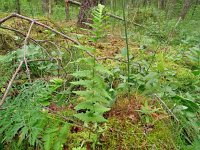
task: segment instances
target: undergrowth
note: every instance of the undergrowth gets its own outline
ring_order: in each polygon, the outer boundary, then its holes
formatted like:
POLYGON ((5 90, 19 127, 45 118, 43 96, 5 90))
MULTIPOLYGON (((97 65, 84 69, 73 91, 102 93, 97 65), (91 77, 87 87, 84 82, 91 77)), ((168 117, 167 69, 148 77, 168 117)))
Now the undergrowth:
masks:
MULTIPOLYGON (((46 40, 62 41, 58 44, 44 43, 39 46, 30 42, 27 46, 27 58, 33 82, 29 83, 26 73, 27 67, 23 65, 15 80, 3 106, 0 109, 0 149, 22 150, 29 149, 61 150, 64 149, 81 150, 92 149, 167 149, 199 149, 200 133, 200 100, 200 58, 199 31, 198 20, 194 20, 189 22, 179 22, 175 19, 166 20, 163 10, 159 15, 160 10, 148 8, 138 10, 128 14, 128 28, 127 38, 129 38, 130 56, 130 72, 129 76, 130 94, 130 100, 128 100, 126 87, 127 81, 127 72, 126 62, 127 51, 124 47, 123 38, 125 37, 118 32, 122 29, 113 29, 122 38, 110 38, 106 33, 111 28, 106 24, 111 22, 105 15, 104 6, 99 4, 92 12, 92 19, 91 23, 85 23, 89 28, 84 30, 85 34, 78 34, 81 45, 70 46, 59 37, 47 30, 43 31, 39 28, 34 28, 33 37, 38 37, 36 32, 41 32, 41 37, 45 38, 50 37, 46 40), (142 25, 142 27, 131 23, 133 21, 142 25), (100 57, 102 55, 107 57, 105 59, 100 57)), ((1 49, 10 49, 0 55, 0 97, 4 94, 9 81, 20 60, 23 60, 23 49, 8 41, 8 37, 11 41, 19 42, 19 34, 13 39, 9 37, 14 35, 10 34, 0 34, 4 40, 1 49), (12 49, 16 46, 16 50, 12 49)), ((60 12, 62 8, 56 7, 53 8, 60 12)), ((66 30, 69 32, 76 30, 76 28, 66 30)), ((52 16, 57 20, 61 16, 52 16)), ((32 11, 34 16, 40 14, 32 11)), ((7 6, 11 1, 4 2, 7 6)), ((22 11, 28 12, 31 10, 24 10, 22 11)), ((26 22, 23 26, 27 27, 26 22)))

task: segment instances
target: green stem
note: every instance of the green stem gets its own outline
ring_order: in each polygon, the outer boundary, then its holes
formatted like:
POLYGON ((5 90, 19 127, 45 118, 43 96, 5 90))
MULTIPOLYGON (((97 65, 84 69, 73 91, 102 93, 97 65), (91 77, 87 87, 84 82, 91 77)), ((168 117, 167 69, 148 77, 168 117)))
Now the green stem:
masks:
POLYGON ((127 71, 128 85, 128 98, 130 101, 130 83, 129 85, 130 81, 130 61, 129 50, 128 37, 127 24, 125 10, 125 0, 123 0, 123 16, 124 22, 125 32, 126 44, 127 58, 127 71))

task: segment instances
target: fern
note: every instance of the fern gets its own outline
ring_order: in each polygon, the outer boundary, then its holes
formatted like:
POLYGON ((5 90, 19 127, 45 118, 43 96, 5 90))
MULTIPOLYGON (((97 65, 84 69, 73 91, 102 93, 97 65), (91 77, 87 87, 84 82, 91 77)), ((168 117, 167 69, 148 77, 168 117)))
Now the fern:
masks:
POLYGON ((187 56, 191 62, 195 64, 197 68, 200 68, 200 45, 196 45, 198 46, 191 48, 189 52, 187 54, 189 55, 187 56))
POLYGON ((1 120, 0 125, 0 134, 4 135, 3 141, 5 141, 10 142, 16 135, 18 138, 18 144, 21 144, 23 140, 25 140, 27 137, 30 145, 36 145, 40 143, 40 141, 38 138, 39 134, 42 132, 46 122, 48 121, 46 116, 46 112, 42 112, 42 106, 41 104, 36 102, 36 99, 33 98, 37 97, 37 94, 39 93, 35 93, 36 89, 39 88, 45 88, 41 85, 39 84, 35 84, 32 86, 28 86, 28 87, 24 85, 20 93, 14 100, 9 103, 8 101, 4 106, 7 109, 0 111, 0 116, 1 120))
POLYGON ((61 150, 63 149, 63 145, 66 143, 68 134, 70 131, 70 124, 66 123, 62 123, 59 121, 53 121, 55 122, 51 122, 51 123, 45 131, 44 134, 43 138, 44 142, 44 149, 47 150, 51 150, 53 148, 55 150, 61 150))
POLYGON ((92 30, 84 29, 86 30, 92 34, 94 36, 90 38, 91 41, 96 42, 101 38, 103 37, 105 32, 104 32, 107 27, 108 26, 105 26, 104 22, 107 18, 106 14, 105 16, 104 14, 104 10, 105 6, 100 4, 95 8, 93 9, 92 14, 92 24, 90 23, 84 23, 87 25, 92 28, 92 30))
MULTIPOLYGON (((106 120, 103 116, 104 113, 109 110, 108 105, 109 107, 109 102, 111 98, 109 94, 106 90, 107 86, 104 80, 105 80, 105 75, 109 75, 113 74, 109 71, 103 66, 96 61, 95 55, 96 49, 93 47, 88 47, 80 45, 76 47, 83 51, 88 51, 92 53, 94 57, 90 58, 81 58, 76 61, 76 63, 79 63, 84 62, 85 65, 88 66, 86 70, 80 70, 72 74, 74 77, 79 78, 79 81, 70 82, 72 83, 70 84, 82 86, 86 89, 82 91, 73 91, 73 92, 81 97, 82 97, 83 101, 78 104, 75 108, 79 113, 81 110, 85 110, 85 112, 84 113, 80 113, 75 114, 75 118, 76 117, 82 121, 87 122, 91 122, 95 123, 102 122, 106 121, 106 120)), ((92 28, 92 30, 86 30, 90 32, 94 35, 90 37, 90 41, 97 42, 102 36, 104 29, 103 21, 105 20, 105 15, 104 17, 103 12, 104 6, 99 4, 97 8, 94 9, 92 13, 93 19, 93 23, 91 24, 88 23, 86 24, 92 28)))
POLYGON ((62 144, 66 142, 66 135, 69 131, 69 126, 67 123, 63 124, 61 119, 57 118, 55 123, 55 118, 50 115, 44 108, 49 102, 52 98, 52 94, 61 86, 63 81, 59 79, 52 79, 50 85, 45 82, 41 81, 35 81, 34 83, 27 85, 28 84, 23 85, 21 90, 17 97, 12 100, 10 99, 2 106, 6 109, 0 110, 0 136, 2 133, 3 137, 2 142, 11 142, 15 139, 19 140, 18 141, 18 145, 21 145, 24 141, 28 141, 31 146, 43 147, 41 143, 45 141, 45 150, 46 149, 52 149, 53 146, 58 147, 55 149, 61 149, 62 144), (49 133, 50 137, 47 136, 48 130, 49 124, 51 124, 50 129, 57 129, 57 131, 54 135, 50 134, 49 133), (50 139, 55 143, 47 144, 49 138, 50 139), (53 140, 52 140, 52 136, 53 136, 53 140), (44 136, 46 139, 44 140, 44 136))

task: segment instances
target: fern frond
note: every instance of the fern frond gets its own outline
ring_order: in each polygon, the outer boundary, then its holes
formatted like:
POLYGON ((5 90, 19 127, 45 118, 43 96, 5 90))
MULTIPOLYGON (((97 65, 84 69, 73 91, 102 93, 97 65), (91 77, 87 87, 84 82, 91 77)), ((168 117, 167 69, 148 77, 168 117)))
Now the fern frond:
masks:
POLYGON ((92 77, 92 71, 90 70, 85 70, 81 71, 76 71, 75 73, 71 74, 72 76, 77 77, 81 77, 79 78, 86 77, 90 77, 88 78, 92 77))

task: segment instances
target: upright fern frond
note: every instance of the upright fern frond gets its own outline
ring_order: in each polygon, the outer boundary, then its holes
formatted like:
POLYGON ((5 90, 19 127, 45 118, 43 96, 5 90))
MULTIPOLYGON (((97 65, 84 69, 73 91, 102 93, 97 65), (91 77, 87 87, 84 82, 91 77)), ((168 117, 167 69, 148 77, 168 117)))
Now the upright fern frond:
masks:
POLYGON ((104 10, 105 6, 100 4, 95 8, 93 9, 92 14, 92 23, 84 23, 93 29, 91 30, 85 29, 89 32, 94 36, 90 37, 90 40, 94 42, 95 42, 99 41, 97 40, 103 37, 104 35, 104 31, 106 28, 105 24, 104 23, 107 18, 106 14, 105 16, 104 14, 104 10))
MULTIPOLYGON (((85 90, 81 91, 74 91, 74 93, 80 96, 83 100, 82 102, 78 104, 75 108, 79 113, 75 114, 75 117, 85 122, 91 122, 95 123, 102 122, 106 121, 106 120, 103 116, 104 113, 109 110, 108 105, 109 107, 109 100, 111 100, 111 98, 106 90, 107 86, 105 82, 104 81, 105 76, 103 75, 111 75, 111 74, 107 69, 97 62, 96 63, 95 53, 96 49, 92 47, 79 46, 75 46, 78 48, 83 51, 88 51, 92 53, 94 57, 90 58, 84 58, 77 60, 77 63, 84 62, 84 64, 89 67, 88 68, 87 70, 80 70, 71 75, 75 77, 80 79, 81 80, 74 82, 70 82, 74 85, 77 85, 85 87, 85 90), (85 113, 81 112, 81 110, 85 110, 85 113)), ((104 30, 103 20, 104 22, 105 18, 105 17, 103 13, 104 6, 99 4, 97 8, 94 9, 92 13, 93 19, 92 18, 93 23, 92 24, 88 23, 86 24, 92 28, 92 30, 88 30, 92 35, 90 38, 91 41, 96 42, 102 37, 102 34, 104 30)))

